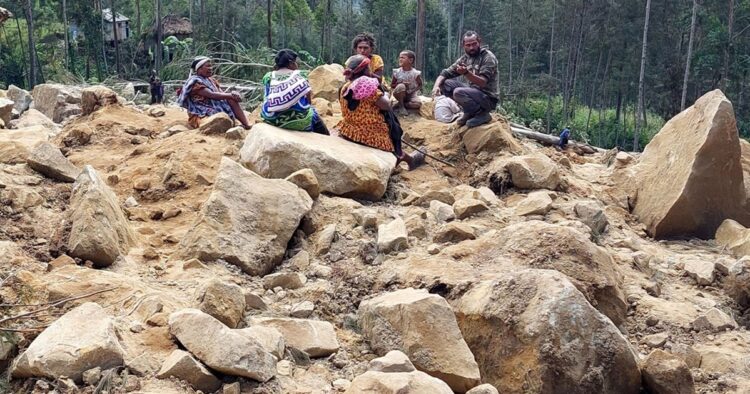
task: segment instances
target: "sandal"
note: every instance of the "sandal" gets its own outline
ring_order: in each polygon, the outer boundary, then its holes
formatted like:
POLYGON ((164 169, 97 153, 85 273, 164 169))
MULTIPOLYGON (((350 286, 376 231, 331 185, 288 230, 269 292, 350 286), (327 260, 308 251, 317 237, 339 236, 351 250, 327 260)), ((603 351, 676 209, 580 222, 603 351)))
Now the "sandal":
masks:
POLYGON ((419 167, 424 164, 425 164, 426 158, 425 152, 422 150, 426 148, 422 148, 417 150, 411 155, 411 159, 409 163, 408 162, 408 167, 409 171, 411 171, 419 167))

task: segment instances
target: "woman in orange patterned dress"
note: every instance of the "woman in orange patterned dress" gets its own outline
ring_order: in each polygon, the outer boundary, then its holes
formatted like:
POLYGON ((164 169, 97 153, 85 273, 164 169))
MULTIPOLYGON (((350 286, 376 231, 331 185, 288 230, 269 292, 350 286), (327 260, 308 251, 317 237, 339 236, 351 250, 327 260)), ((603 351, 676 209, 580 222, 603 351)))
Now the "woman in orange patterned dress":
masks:
POLYGON ((340 91, 340 102, 343 118, 336 127, 339 131, 340 136, 350 141, 393 153, 398 159, 397 163, 403 161, 407 163, 410 170, 414 169, 424 163, 425 156, 423 152, 417 151, 411 154, 403 153, 401 146, 401 137, 403 132, 380 85, 379 80, 373 76, 369 68, 370 59, 361 55, 356 55, 349 58, 346 63, 345 74, 348 80, 340 91))

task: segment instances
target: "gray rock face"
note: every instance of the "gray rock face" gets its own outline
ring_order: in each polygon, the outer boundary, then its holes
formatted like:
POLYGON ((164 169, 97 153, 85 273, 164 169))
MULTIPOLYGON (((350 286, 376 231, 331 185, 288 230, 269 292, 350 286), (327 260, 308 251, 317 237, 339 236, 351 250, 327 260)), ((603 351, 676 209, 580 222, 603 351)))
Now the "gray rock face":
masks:
POLYGON ((81 89, 77 87, 58 84, 43 84, 35 86, 32 92, 33 100, 32 107, 42 113, 56 123, 60 123, 69 116, 77 115, 82 113, 81 104, 81 89))
POLYGON ((340 348, 333 325, 325 321, 311 320, 288 318, 264 318, 253 318, 253 325, 276 328, 283 336, 287 345, 296 348, 305 352, 312 357, 324 357, 336 352, 340 348))
POLYGON ((409 288, 384 294, 360 303, 358 314, 362 334, 376 354, 384 355, 391 350, 401 350, 409 357, 416 368, 444 381, 456 392, 463 393, 480 383, 480 372, 473 355, 462 336, 452 309, 441 296, 430 294, 425 290, 418 290, 409 288))
POLYGON ((49 143, 44 142, 39 144, 32 150, 27 162, 28 166, 36 171, 50 178, 64 182, 74 182, 82 170, 75 166, 61 153, 60 149, 49 143))
POLYGON ((67 246, 70 256, 92 261, 96 266, 103 267, 111 265, 119 255, 126 255, 131 246, 136 245, 136 236, 120 207, 118 199, 92 167, 87 165, 78 177, 74 185, 67 219, 71 227, 70 234, 67 241, 67 246))
POLYGON ((264 382, 272 378, 276 371, 276 359, 269 353, 255 340, 237 330, 232 330, 213 317, 196 309, 184 309, 173 313, 169 317, 170 333, 177 338, 186 349, 201 361, 211 368, 226 374, 245 377, 264 382))
POLYGON ((252 275, 263 275, 271 271, 282 259, 288 242, 298 226, 301 219, 312 207, 312 200, 305 191, 284 180, 265 179, 225 157, 221 162, 212 193, 204 204, 197 220, 181 242, 179 250, 174 257, 186 260, 194 258, 204 261, 212 261, 222 259, 241 268, 245 272, 252 275))
POLYGON ((81 383, 83 372, 98 366, 105 369, 123 365, 123 350, 120 345, 115 332, 113 319, 96 303, 86 303, 65 314, 40 334, 12 365, 11 375, 16 378, 43 377, 55 379, 64 376, 81 383))
POLYGON ((396 160, 394 154, 352 143, 340 138, 334 138, 313 133, 304 133, 283 130, 264 123, 254 125, 252 132, 248 134, 240 153, 242 165, 267 178, 284 178, 300 170, 307 168, 312 170, 319 183, 320 191, 341 196, 361 198, 369 200, 379 200, 385 192, 391 172, 395 165, 396 160))
POLYGON ((157 378, 164 379, 171 377, 177 378, 187 382, 196 389, 208 393, 218 390, 221 386, 221 381, 209 371, 197 360, 189 353, 178 349, 173 351, 170 355, 164 362, 160 370, 157 374, 157 378))
POLYGON ((14 85, 10 85, 7 91, 7 97, 15 103, 14 108, 18 114, 22 114, 29 109, 32 101, 32 97, 29 92, 14 85))
POLYGON ((580 202, 575 205, 574 210, 576 214, 581 220, 584 223, 591 229, 594 234, 603 234, 608 225, 608 220, 602 207, 597 203, 593 201, 586 201, 584 202, 580 202))
POLYGON ((638 393, 641 385, 641 376, 634 353, 629 344, 612 322, 594 309, 564 275, 554 271, 530 269, 506 274, 494 280, 478 283, 454 305, 459 326, 479 365, 483 380, 495 386, 499 392, 508 393, 532 392, 537 393, 559 392, 576 393, 638 393))

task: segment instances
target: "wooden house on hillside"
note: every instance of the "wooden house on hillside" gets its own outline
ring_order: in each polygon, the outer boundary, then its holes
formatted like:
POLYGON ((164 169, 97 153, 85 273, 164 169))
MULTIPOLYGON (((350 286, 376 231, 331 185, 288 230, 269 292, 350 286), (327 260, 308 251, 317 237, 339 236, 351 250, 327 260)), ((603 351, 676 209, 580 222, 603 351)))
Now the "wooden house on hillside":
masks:
MULTIPOLYGON (((130 25, 130 19, 119 13, 117 13, 115 23, 117 27, 117 39, 119 43, 126 40, 131 36, 130 25)), ((113 17, 110 8, 102 9, 102 16, 104 23, 104 40, 109 43, 113 43, 115 39, 115 31, 113 27, 113 17)))

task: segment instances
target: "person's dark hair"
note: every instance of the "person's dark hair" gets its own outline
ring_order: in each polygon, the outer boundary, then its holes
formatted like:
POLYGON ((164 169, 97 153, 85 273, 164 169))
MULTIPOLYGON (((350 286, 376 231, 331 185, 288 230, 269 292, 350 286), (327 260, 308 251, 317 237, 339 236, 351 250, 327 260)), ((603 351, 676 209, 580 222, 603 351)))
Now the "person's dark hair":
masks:
POLYGON ((416 56, 414 52, 410 50, 404 50, 400 52, 403 53, 405 53, 412 61, 413 64, 416 60, 416 56))
POLYGON ((369 44, 373 51, 375 50, 376 44, 375 37, 370 33, 368 33, 364 32, 366 33, 361 33, 356 36, 355 37, 352 41, 352 50, 356 51, 356 49, 359 43, 365 41, 369 44))
POLYGON ((298 54, 294 51, 290 49, 280 49, 277 53, 274 59, 275 67, 277 70, 282 68, 286 68, 298 58, 298 54))
POLYGON ((478 40, 482 39, 481 38, 479 34, 475 31, 471 30, 469 30, 464 33, 463 37, 464 41, 466 38, 474 37, 478 40))

